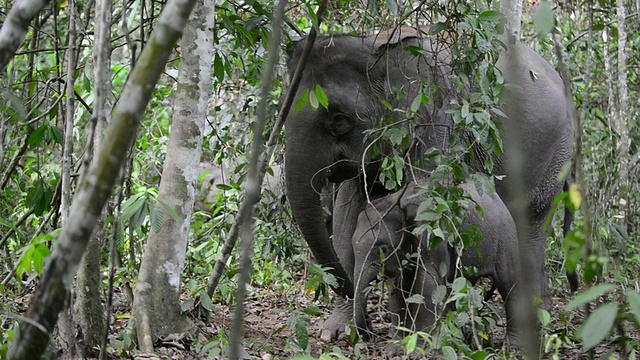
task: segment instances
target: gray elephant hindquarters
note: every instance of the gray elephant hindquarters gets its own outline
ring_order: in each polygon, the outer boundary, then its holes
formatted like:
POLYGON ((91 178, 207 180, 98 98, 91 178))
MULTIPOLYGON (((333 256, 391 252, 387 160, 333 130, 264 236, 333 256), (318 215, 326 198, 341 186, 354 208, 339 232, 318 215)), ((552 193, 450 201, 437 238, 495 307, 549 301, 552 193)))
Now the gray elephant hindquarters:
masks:
MULTIPOLYGON (((404 190, 369 203, 359 215, 356 230, 352 239, 355 257, 354 281, 355 285, 355 324, 361 334, 368 339, 367 307, 367 288, 382 269, 385 278, 394 280, 394 284, 390 287, 389 300, 390 309, 395 315, 394 325, 400 325, 415 331, 427 331, 434 323, 436 314, 442 311, 441 304, 432 304, 432 295, 438 286, 453 278, 457 259, 456 251, 444 241, 429 250, 429 240, 424 236, 416 237, 409 231, 416 226, 415 220, 417 209, 424 197, 412 196, 417 190, 413 184, 404 190), (421 295, 425 301, 421 304, 405 301, 413 295, 421 295), (446 274, 440 274, 443 263, 446 274)), ((466 183, 461 186, 472 200, 483 209, 484 217, 472 204, 465 212, 461 232, 475 226, 482 239, 462 252, 462 265, 476 267, 478 276, 491 278, 502 296, 506 301, 509 334, 514 334, 515 300, 517 277, 519 271, 517 239, 515 225, 509 211, 498 196, 479 195, 473 185, 466 183)))

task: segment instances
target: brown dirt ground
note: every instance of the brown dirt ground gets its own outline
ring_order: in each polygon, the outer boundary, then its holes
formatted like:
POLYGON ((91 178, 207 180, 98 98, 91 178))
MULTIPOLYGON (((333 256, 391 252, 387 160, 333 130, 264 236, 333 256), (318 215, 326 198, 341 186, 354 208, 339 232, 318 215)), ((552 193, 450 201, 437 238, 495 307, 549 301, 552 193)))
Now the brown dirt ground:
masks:
MULTIPOLYGON (((400 356, 385 356, 383 349, 385 344, 372 342, 357 344, 357 351, 345 340, 337 341, 331 344, 323 343, 319 337, 322 320, 328 318, 330 307, 319 301, 313 301, 313 296, 299 291, 304 288, 302 282, 285 291, 272 289, 252 289, 250 296, 245 303, 245 314, 243 328, 245 339, 243 345, 249 358, 266 360, 290 358, 304 353, 296 343, 294 331, 286 327, 292 311, 299 310, 312 306, 319 308, 323 314, 318 316, 308 316, 310 322, 308 327, 310 355, 316 356, 338 350, 347 358, 372 359, 406 359, 400 356)), ((214 339, 226 338, 224 334, 229 334, 233 317, 233 309, 226 305, 216 303, 210 315, 212 321, 208 324, 190 315, 196 330, 187 336, 169 336, 156 344, 156 355, 137 354, 131 350, 126 357, 111 356, 112 359, 132 358, 139 359, 225 359, 225 355, 208 357, 208 351, 202 350, 202 345, 214 339)), ((561 334, 573 334, 584 317, 582 308, 571 312, 568 321, 561 320, 567 315, 564 309, 568 299, 555 295, 551 312, 551 329, 563 339, 557 358, 570 360, 579 359, 587 359, 588 355, 582 352, 576 340, 561 334)), ((606 342, 595 349, 595 358, 608 358, 608 353, 614 358, 622 358, 619 353, 619 335, 615 334, 606 342)), ((377 299, 372 297, 374 311, 370 314, 376 334, 384 335, 388 326, 384 316, 376 305, 377 299)), ((118 334, 127 326, 126 315, 129 309, 116 307, 116 314, 126 314, 112 324, 111 345, 122 341, 118 334)), ((500 349, 504 336, 504 326, 497 326, 492 335, 496 354, 505 354, 500 349)), ((544 359, 553 359, 554 348, 545 349, 543 345, 544 359)), ((496 294, 489 303, 501 309, 501 302, 496 294)), ((634 332, 625 336, 637 340, 639 335, 634 332)), ((504 355, 495 355, 488 359, 504 359, 504 355)), ((212 348, 220 348, 219 342, 211 344, 212 348)), ((442 358, 431 356, 432 360, 442 358)), ((523 358, 520 356, 513 356, 510 358, 523 358)))

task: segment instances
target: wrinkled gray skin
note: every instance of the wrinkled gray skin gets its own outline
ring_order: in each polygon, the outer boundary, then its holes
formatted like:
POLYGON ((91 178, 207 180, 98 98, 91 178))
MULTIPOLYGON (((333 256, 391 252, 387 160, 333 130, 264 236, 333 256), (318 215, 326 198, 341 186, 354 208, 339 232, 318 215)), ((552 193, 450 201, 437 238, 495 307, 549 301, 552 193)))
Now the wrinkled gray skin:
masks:
MULTIPOLYGON (((400 191, 369 203, 359 215, 352 241, 355 257, 355 313, 354 324, 363 338, 368 339, 370 332, 367 320, 367 288, 375 279, 382 268, 384 278, 394 280, 394 286, 390 288, 389 297, 390 310, 394 313, 394 325, 400 325, 414 331, 426 331, 435 322, 435 315, 440 313, 442 309, 432 302, 432 295, 437 286, 453 280, 456 271, 457 255, 455 250, 444 241, 430 249, 426 232, 418 238, 410 232, 417 225, 414 221, 418 207, 423 198, 419 196, 410 197, 416 192, 413 184, 405 191, 400 191), (425 301, 421 304, 404 302, 413 294, 422 295, 425 301), (441 264, 445 265, 446 273, 441 273, 441 264), (411 257, 410 266, 403 265, 411 257)), ((498 195, 485 194, 480 196, 471 182, 460 185, 473 202, 461 215, 463 220, 460 232, 471 229, 476 223, 478 233, 483 240, 463 250, 461 260, 463 266, 474 266, 477 270, 477 277, 469 278, 473 283, 480 277, 490 277, 506 303, 508 333, 515 334, 514 316, 517 304, 517 286, 519 269, 518 243, 515 224, 510 213, 498 195), (484 216, 476 209, 476 204, 482 208, 484 216)))
MULTIPOLYGON (((446 112, 455 94, 448 82, 450 71, 447 47, 418 34, 415 29, 403 28, 374 37, 330 36, 317 38, 305 69, 296 99, 307 89, 320 85, 328 96, 329 110, 320 107, 315 111, 308 105, 298 113, 291 111, 286 120, 285 186, 294 217, 316 260, 322 265, 332 268, 340 283, 338 295, 353 296, 353 256, 351 241, 359 213, 364 209, 365 199, 361 179, 353 177, 351 165, 370 161, 369 154, 362 154, 374 137, 366 138, 364 131, 379 128, 384 118, 400 121, 406 119, 406 114, 389 111, 380 100, 385 100, 394 108, 407 108, 418 93, 422 82, 426 82, 436 89, 430 98, 429 105, 420 107, 418 123, 435 125, 407 128, 421 146, 415 148, 412 157, 420 167, 428 168, 430 164, 421 163, 419 154, 429 147, 446 148, 451 121, 446 112), (339 183, 334 205, 332 235, 326 229, 319 194, 327 179, 339 183), (428 55, 414 55, 402 50, 409 45, 422 47, 428 55), (396 96, 401 91, 405 96, 396 96)), ((548 62, 523 44, 509 45, 498 63, 507 81, 513 107, 508 111, 509 121, 518 131, 516 137, 501 131, 503 142, 509 140, 522 151, 522 166, 528 225, 522 232, 528 235, 525 251, 533 266, 532 292, 546 300, 548 296, 544 266, 547 233, 543 230, 544 221, 551 209, 552 200, 562 191, 562 183, 558 181, 558 174, 571 155, 573 144, 573 128, 567 112, 563 82, 548 62), (518 65, 513 68, 506 66, 514 62, 518 65)), ((321 338, 327 341, 343 335, 346 323, 351 319, 352 312, 348 303, 337 307, 325 324, 321 338)), ((507 172, 507 158, 495 159, 494 175, 505 175, 504 180, 496 182, 496 190, 513 215, 514 204, 510 191, 513 186, 513 177, 507 172)), ((306 41, 301 41, 294 48, 289 63, 289 73, 293 74, 306 41)))

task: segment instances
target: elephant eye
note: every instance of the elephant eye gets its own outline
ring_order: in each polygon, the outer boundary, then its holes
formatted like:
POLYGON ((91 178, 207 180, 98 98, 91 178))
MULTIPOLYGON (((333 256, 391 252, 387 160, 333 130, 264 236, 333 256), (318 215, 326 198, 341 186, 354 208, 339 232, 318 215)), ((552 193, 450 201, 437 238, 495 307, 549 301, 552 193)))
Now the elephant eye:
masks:
POLYGON ((347 115, 343 113, 337 113, 332 115, 330 131, 335 135, 340 136, 345 134, 352 130, 354 126, 353 120, 347 115))

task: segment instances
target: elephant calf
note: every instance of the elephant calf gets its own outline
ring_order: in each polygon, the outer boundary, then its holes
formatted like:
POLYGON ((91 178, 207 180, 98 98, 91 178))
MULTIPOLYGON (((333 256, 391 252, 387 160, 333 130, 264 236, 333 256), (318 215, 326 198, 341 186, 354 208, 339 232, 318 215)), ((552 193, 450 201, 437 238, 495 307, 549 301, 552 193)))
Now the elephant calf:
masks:
MULTIPOLYGON (((414 195, 417 191, 415 184, 410 184, 406 190, 397 192, 369 203, 359 215, 356 230, 352 238, 355 257, 354 281, 355 285, 355 325, 366 340, 370 335, 367 319, 367 287, 376 278, 382 266, 385 278, 396 280, 389 294, 389 305, 395 316, 394 323, 416 331, 426 330, 435 322, 435 316, 439 311, 432 302, 432 294, 437 286, 453 279, 458 258, 455 250, 445 240, 430 250, 426 233, 418 238, 411 233, 411 229, 416 226, 415 219, 418 207, 424 197, 414 195), (415 294, 422 295, 425 301, 421 304, 404 300, 415 294), (440 274, 442 262, 446 267, 446 274, 440 274), (410 258, 411 265, 406 267, 406 261, 410 258)), ((506 302, 509 336, 514 334, 515 295, 519 266, 517 235, 513 219, 499 196, 479 195, 473 183, 465 183, 460 186, 469 197, 483 209, 484 217, 476 208, 475 204, 470 205, 465 211, 461 230, 468 230, 477 224, 477 233, 484 239, 463 250, 461 259, 464 266, 475 266, 479 277, 490 277, 506 302)))

